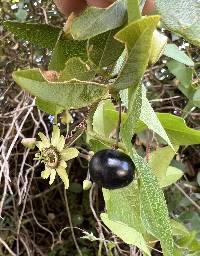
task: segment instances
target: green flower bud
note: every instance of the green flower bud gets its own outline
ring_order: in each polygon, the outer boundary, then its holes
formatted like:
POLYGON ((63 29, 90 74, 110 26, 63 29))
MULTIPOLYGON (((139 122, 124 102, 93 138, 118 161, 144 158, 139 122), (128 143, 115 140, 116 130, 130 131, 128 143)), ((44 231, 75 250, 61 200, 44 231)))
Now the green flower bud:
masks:
POLYGON ((92 186, 92 182, 91 181, 86 179, 86 180, 83 181, 83 190, 89 190, 92 186))
POLYGON ((61 118, 61 122, 64 124, 68 124, 73 121, 73 119, 70 113, 68 113, 70 112, 66 110, 62 115, 61 118))
POLYGON ((30 149, 34 149, 36 145, 36 139, 34 138, 24 138, 26 139, 22 139, 21 143, 26 147, 30 149))

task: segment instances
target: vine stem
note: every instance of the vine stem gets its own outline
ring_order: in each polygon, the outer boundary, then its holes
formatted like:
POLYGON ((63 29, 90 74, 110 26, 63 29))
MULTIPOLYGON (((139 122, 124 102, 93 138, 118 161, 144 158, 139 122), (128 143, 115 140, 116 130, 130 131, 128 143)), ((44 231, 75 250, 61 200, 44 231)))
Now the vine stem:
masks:
POLYGON ((121 106, 121 100, 119 100, 119 111, 118 122, 116 130, 116 143, 115 148, 118 149, 119 147, 120 135, 121 121, 122 117, 121 119, 122 114, 121 111, 122 113, 121 106))
POLYGON ((185 119, 192 111, 196 108, 191 100, 189 100, 189 101, 185 107, 182 111, 182 113, 181 117, 185 119))
POLYGON ((54 117, 54 124, 57 125, 58 124, 58 120, 57 113, 54 117))
POLYGON ((69 223, 70 227, 73 240, 79 255, 79 256, 83 256, 83 255, 80 249, 76 239, 73 226, 72 222, 71 215, 69 207, 68 199, 66 189, 64 189, 64 194, 66 209, 69 221, 69 223))
MULTIPOLYGON (((115 142, 115 141, 110 139, 104 138, 105 137, 99 135, 96 133, 91 131, 87 131, 87 134, 92 137, 92 138, 102 142, 102 143, 106 145, 113 146, 113 145, 115 142)), ((126 149, 124 145, 122 144, 124 143, 118 143, 118 148, 119 148, 124 151, 126 151, 126 149)))
POLYGON ((193 200, 192 199, 177 183, 175 183, 175 185, 186 198, 200 211, 200 206, 193 200))
POLYGON ((91 210, 95 219, 96 219, 99 229, 100 240, 99 245, 98 256, 102 256, 102 248, 103 244, 104 244, 106 251, 107 255, 108 254, 108 250, 106 244, 105 238, 103 232, 101 222, 97 215, 93 206, 93 194, 95 186, 95 184, 93 184, 90 190, 89 197, 89 201, 91 210))

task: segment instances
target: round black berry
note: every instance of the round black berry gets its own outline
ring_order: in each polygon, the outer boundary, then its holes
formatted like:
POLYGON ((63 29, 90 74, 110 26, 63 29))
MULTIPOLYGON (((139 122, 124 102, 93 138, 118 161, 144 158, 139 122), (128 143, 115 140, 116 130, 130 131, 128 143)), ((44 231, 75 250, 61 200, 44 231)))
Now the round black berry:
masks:
POLYGON ((98 151, 98 152, 94 154, 89 163, 89 170, 91 178, 94 182, 103 187, 109 189, 115 189, 124 187, 131 183, 133 181, 135 172, 135 166, 130 157, 124 153, 119 151, 109 149, 105 149, 105 150, 98 151))

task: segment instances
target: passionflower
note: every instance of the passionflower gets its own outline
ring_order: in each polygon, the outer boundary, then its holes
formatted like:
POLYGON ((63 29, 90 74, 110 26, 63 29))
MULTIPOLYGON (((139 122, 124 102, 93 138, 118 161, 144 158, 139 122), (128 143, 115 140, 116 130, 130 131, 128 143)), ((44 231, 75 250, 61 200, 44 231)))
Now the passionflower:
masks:
POLYGON ((54 125, 51 139, 49 139, 42 133, 38 134, 41 140, 36 142, 36 146, 37 146, 40 152, 36 153, 35 158, 37 160, 41 160, 45 165, 45 170, 41 172, 41 177, 44 179, 48 179, 50 176, 49 184, 51 185, 54 181, 57 173, 59 176, 64 183, 66 190, 69 186, 69 180, 68 175, 66 170, 67 166, 66 162, 78 156, 79 151, 75 148, 67 148, 65 144, 65 140, 63 135, 60 135, 60 130, 58 126, 54 125))

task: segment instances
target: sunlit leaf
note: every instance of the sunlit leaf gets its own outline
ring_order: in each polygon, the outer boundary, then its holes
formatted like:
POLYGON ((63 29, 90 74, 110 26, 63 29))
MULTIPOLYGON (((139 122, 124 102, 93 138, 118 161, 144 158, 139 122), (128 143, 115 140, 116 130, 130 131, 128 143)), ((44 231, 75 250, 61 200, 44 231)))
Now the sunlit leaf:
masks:
MULTIPOLYGON (((147 125, 147 127, 164 139, 169 145, 173 148, 173 147, 167 134, 164 128, 156 115, 147 98, 146 97, 146 91, 144 86, 142 86, 142 106, 140 116, 140 120, 147 125)), ((130 114, 134 115, 134 111, 130 114)))
POLYGON ((180 50, 179 49, 175 44, 167 44, 165 47, 163 54, 179 62, 188 66, 194 66, 194 63, 191 58, 182 51, 180 50))
POLYGON ((151 48, 151 52, 149 60, 149 63, 152 64, 156 63, 162 55, 164 51, 165 47, 167 43, 168 38, 163 34, 161 33, 157 30, 155 30, 153 34, 152 44, 151 48))
POLYGON ((173 235, 180 236, 185 236, 189 235, 189 231, 188 230, 182 223, 172 219, 170 221, 172 228, 173 235))
MULTIPOLYGON (((167 133, 168 136, 173 145, 186 145, 199 144, 200 142, 200 131, 195 129, 189 128, 186 124, 184 119, 180 117, 167 113, 157 113, 157 117, 167 133)), ((143 123, 138 121, 136 129, 136 133, 138 133, 142 131, 148 127, 143 123)))
POLYGON ((151 51, 153 33, 159 20, 159 16, 150 16, 133 22, 127 26, 117 33, 115 37, 120 41, 125 43, 128 53, 126 61, 113 87, 118 90, 126 89, 139 83, 141 80, 148 64, 149 59, 151 51))
POLYGON ((193 69, 185 66, 185 65, 179 62, 175 61, 169 61, 167 64, 167 66, 169 70, 172 74, 176 76, 176 77, 181 83, 184 87, 188 88, 192 83, 193 73, 193 69))
POLYGON ((101 216, 101 218, 104 223, 113 233, 121 238, 125 243, 137 246, 140 250, 144 252, 148 255, 150 256, 151 255, 146 243, 141 233, 137 232, 134 228, 130 227, 127 225, 123 223, 118 221, 114 221, 108 217, 108 215, 104 213, 102 213, 101 216))
POLYGON ((141 15, 139 5, 139 1, 137 0, 127 0, 128 17, 128 23, 131 23, 133 21, 141 18, 141 15))
POLYGON ((160 183, 161 187, 165 187, 170 185, 178 181, 184 174, 185 173, 181 170, 175 167, 171 166, 170 165, 167 169, 166 174, 165 178, 164 176, 160 183))
POLYGON ((63 107, 66 109, 83 107, 95 102, 100 99, 107 94, 108 90, 106 86, 104 85, 93 82, 81 81, 74 79, 69 81, 63 82, 50 82, 44 79, 40 70, 36 69, 27 70, 17 71, 13 73, 13 78, 21 87, 29 92, 33 95, 40 98, 40 99, 63 107))
POLYGON ((73 22, 71 26, 71 32, 74 39, 79 40, 83 40, 88 39, 102 33, 116 28, 121 26, 124 23, 126 15, 126 1, 122 0, 118 0, 108 7, 109 8, 103 9, 94 7, 90 7, 85 10, 82 14, 73 20, 73 22))
MULTIPOLYGON (((107 101, 102 101, 97 108, 94 114, 93 119, 93 128, 95 132, 108 138, 114 131, 116 127, 118 122, 119 114, 116 110, 113 104, 110 100, 105 100, 107 101), (108 121, 109 119, 109 123, 108 121)), ((126 114, 124 113, 122 113, 122 117, 123 121, 122 120, 123 124, 126 118, 126 114)))
POLYGON ((71 58, 66 62, 64 70, 60 73, 59 80, 57 81, 61 82, 68 81, 75 78, 79 80, 87 81, 92 79, 95 75, 95 72, 85 63, 79 58, 75 57, 71 58))
POLYGON ((122 125, 121 132, 122 141, 126 144, 125 145, 129 143, 132 139, 134 132, 135 134, 136 128, 140 120, 140 117, 142 105, 142 91, 141 86, 137 86, 134 93, 132 93, 130 98, 129 100, 130 104, 128 113, 127 118, 124 124, 122 125))
POLYGON ((173 0, 157 0, 155 1, 157 9, 161 16, 163 22, 168 29, 181 35, 187 39, 189 41, 197 46, 200 46, 200 14, 199 16, 200 2, 197 0, 181 0, 177 1, 173 0))
POLYGON ((126 121, 122 127, 123 141, 125 137, 130 140, 137 129, 137 127, 141 122, 143 123, 150 129, 156 133, 161 137, 173 148, 173 147, 166 132, 158 118, 152 108, 146 97, 146 91, 144 87, 145 86, 139 86, 136 90, 132 95, 132 96, 129 101, 130 103, 129 109, 126 121))
POLYGON ((37 98, 36 101, 36 103, 35 103, 38 108, 47 113, 52 115, 56 115, 62 112, 64 109, 63 107, 56 104, 50 103, 44 100, 42 100, 39 98, 37 98))
POLYGON ((166 173, 167 169, 171 162, 175 154, 174 150, 172 150, 169 146, 165 146, 167 147, 160 148, 152 152, 151 153, 149 157, 149 164, 152 169, 154 169, 154 173, 159 180, 163 178, 162 177, 166 175, 166 173))
POLYGON ((186 145, 199 144, 200 142, 200 131, 190 128, 186 125, 185 120, 182 118, 171 114, 165 113, 158 113, 157 115, 161 123, 165 129, 173 145, 186 145))

